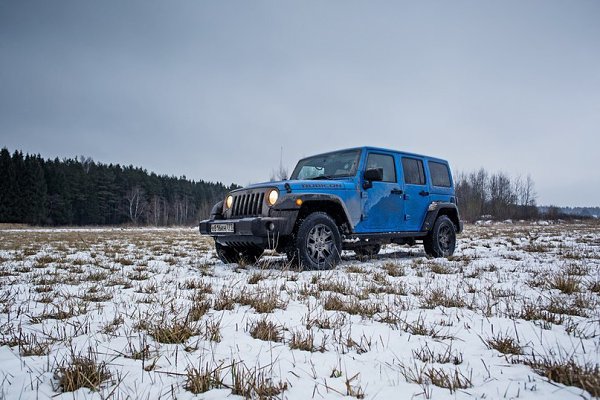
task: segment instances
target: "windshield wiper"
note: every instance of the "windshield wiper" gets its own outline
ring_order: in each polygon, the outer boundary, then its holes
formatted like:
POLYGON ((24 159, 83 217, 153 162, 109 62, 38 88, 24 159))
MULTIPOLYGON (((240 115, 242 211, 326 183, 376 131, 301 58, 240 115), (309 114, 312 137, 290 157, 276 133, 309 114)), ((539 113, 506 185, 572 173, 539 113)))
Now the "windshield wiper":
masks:
POLYGON ((335 177, 334 175, 323 175, 319 176, 311 178, 311 180, 320 180, 331 179, 335 177))

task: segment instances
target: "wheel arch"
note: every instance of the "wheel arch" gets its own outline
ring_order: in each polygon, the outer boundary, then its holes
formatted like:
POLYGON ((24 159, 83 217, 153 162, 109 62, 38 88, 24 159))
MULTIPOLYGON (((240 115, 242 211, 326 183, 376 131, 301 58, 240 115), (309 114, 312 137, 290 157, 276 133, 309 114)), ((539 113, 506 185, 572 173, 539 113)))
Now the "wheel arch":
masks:
POLYGON ((426 232, 430 231, 433 227, 438 217, 444 215, 450 219, 454 225, 457 233, 460 233, 462 230, 462 224, 460 220, 458 209, 454 203, 432 203, 429 208, 422 226, 422 231, 426 232))
POLYGON ((296 231, 301 221, 309 215, 315 212, 323 212, 329 215, 335 222, 338 227, 341 231, 341 233, 350 233, 352 229, 351 223, 344 206, 340 201, 333 198, 329 198, 325 199, 321 198, 311 199, 305 200, 300 208, 298 216, 295 224, 294 231, 296 231))

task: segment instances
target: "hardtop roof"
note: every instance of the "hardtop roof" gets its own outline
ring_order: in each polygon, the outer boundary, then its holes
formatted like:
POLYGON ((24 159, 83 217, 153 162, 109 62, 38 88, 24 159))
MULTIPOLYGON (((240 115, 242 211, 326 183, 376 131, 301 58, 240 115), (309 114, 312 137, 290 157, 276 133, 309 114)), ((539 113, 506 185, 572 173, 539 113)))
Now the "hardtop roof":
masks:
POLYGON ((304 159, 309 158, 317 156, 324 155, 336 152, 344 151, 359 150, 367 150, 376 151, 391 152, 414 157, 422 158, 443 163, 448 164, 448 161, 440 158, 414 153, 387 148, 376 147, 372 146, 362 146, 360 147, 356 147, 340 149, 335 150, 327 152, 316 154, 301 158, 304 159))

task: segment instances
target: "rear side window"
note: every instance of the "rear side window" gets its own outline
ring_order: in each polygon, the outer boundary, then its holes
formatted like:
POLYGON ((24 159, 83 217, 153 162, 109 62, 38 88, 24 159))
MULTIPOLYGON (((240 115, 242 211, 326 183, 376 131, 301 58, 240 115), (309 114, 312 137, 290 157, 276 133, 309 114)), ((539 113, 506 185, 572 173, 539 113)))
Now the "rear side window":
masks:
POLYGON ((450 187, 451 185, 450 178, 450 174, 447 165, 442 163, 435 162, 429 161, 428 164, 431 176, 432 185, 436 186, 445 187, 450 187))
POLYGON ((402 163, 405 183, 409 184, 424 185, 425 183, 425 176, 424 171, 423 164, 422 160, 410 158, 406 158, 402 157, 402 163))
POLYGON ((371 153, 368 156, 366 169, 370 169, 383 168, 383 182, 396 182, 396 174, 393 156, 381 154, 371 153))

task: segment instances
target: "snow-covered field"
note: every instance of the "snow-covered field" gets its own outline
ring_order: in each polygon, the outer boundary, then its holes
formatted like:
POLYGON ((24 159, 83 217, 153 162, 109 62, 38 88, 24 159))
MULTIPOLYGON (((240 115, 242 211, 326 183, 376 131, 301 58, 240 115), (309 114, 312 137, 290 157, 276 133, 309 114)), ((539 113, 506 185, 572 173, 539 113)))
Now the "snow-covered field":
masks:
POLYGON ((143 398, 237 398, 331 399, 346 398, 388 399, 421 398, 484 399, 507 398, 534 399, 582 399, 600 395, 600 225, 577 223, 541 225, 504 224, 468 226, 460 237, 456 254, 451 260, 426 258, 420 247, 387 246, 376 260, 359 260, 349 251, 335 270, 298 272, 289 269, 281 256, 265 256, 258 265, 224 265, 216 259, 211 240, 201 237, 195 229, 62 229, 0 230, 0 398, 143 398))

